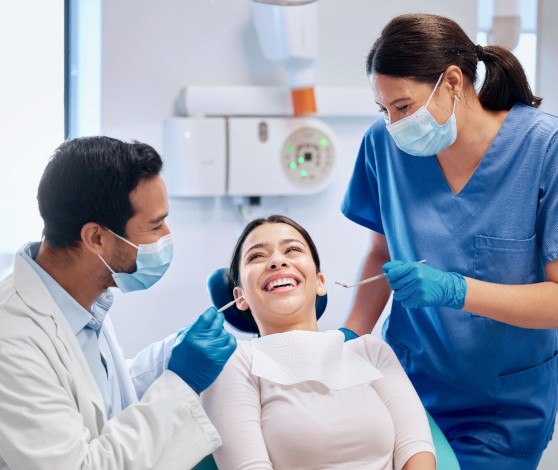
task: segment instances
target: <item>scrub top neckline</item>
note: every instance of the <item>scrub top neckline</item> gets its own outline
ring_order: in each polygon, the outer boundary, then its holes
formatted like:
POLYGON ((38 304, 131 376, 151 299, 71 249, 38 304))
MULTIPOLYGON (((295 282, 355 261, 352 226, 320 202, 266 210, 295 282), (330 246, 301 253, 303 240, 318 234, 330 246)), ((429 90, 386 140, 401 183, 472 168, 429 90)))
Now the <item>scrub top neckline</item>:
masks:
POLYGON ((496 163, 495 158, 504 156, 510 144, 505 138, 506 129, 514 126, 514 122, 518 105, 516 104, 508 113, 502 124, 473 173, 463 188, 458 193, 454 193, 439 165, 437 157, 421 158, 413 158, 414 173, 418 175, 422 191, 430 200, 442 222, 449 232, 453 232, 469 221, 477 212, 485 206, 487 198, 491 198, 491 193, 487 188, 494 182, 492 174, 495 170, 496 163))
POLYGON ((493 139, 489 145, 487 149, 477 164, 475 168, 465 183, 459 191, 455 192, 452 187, 443 171, 442 167, 439 160, 437 156, 435 156, 436 161, 440 175, 448 189, 453 197, 459 197, 469 184, 470 182, 475 176, 479 167, 484 160, 492 143, 495 140, 493 139))
POLYGON ((511 113, 512 114, 513 106, 507 113, 500 127, 488 146, 483 155, 477 164, 473 172, 462 188, 458 192, 454 192, 450 184, 443 171, 438 158, 436 155, 434 156, 438 169, 438 173, 441 179, 453 197, 459 197, 465 194, 469 186, 474 183, 475 178, 478 176, 480 177, 479 173, 483 174, 483 167, 487 165, 486 160, 489 160, 494 151, 495 148, 499 147, 499 140, 501 140, 502 130, 506 125, 511 113))

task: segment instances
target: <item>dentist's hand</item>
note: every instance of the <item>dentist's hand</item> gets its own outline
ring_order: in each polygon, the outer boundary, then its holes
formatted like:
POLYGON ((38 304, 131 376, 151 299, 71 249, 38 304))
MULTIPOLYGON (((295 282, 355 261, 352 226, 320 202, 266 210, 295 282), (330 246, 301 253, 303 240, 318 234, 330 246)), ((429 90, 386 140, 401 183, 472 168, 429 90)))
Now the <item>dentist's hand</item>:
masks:
POLYGON ((463 308, 467 291, 467 284, 465 278, 457 273, 440 271, 427 265, 416 262, 391 261, 383 265, 383 270, 394 293, 394 299, 401 302, 402 306, 409 308, 436 306, 445 306, 457 309, 463 308))
POLYGON ((224 317, 222 313, 218 313, 215 308, 211 307, 204 312, 193 324, 188 330, 179 333, 168 364, 168 368, 180 377, 195 391, 199 394, 213 383, 222 370, 225 364, 236 348, 236 338, 223 329, 224 317))

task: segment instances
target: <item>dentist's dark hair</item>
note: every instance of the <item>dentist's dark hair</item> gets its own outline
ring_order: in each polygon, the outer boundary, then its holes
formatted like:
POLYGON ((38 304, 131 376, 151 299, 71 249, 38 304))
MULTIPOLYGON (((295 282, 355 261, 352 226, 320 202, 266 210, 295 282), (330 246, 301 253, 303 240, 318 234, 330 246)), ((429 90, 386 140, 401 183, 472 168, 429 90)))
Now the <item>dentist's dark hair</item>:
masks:
POLYGON ((493 110, 509 110, 517 102, 537 108, 543 99, 536 96, 531 91, 524 69, 512 52, 503 47, 495 45, 485 46, 475 45, 457 23, 446 17, 430 14, 406 14, 395 17, 385 26, 369 52, 366 62, 366 75, 379 74, 410 78, 416 81, 434 85, 442 72, 452 65, 458 65, 472 88, 477 80, 477 65, 480 60, 485 63, 486 75, 478 96, 479 100, 483 107, 493 110))
POLYGON ((81 241, 81 229, 86 223, 95 222, 124 237, 126 224, 135 213, 128 195, 137 187, 141 180, 151 178, 159 174, 162 168, 162 160, 158 153, 149 145, 137 142, 128 143, 112 138, 100 136, 71 139, 61 144, 56 150, 46 166, 39 185, 37 196, 40 214, 44 222, 43 234, 48 244, 54 248, 67 248, 76 246, 81 241))
POLYGON ((265 224, 277 224, 281 223, 286 224, 292 227, 300 233, 309 247, 317 272, 320 272, 320 261, 317 249, 312 239, 307 231, 297 223, 288 217, 280 215, 272 215, 266 218, 257 218, 248 223, 236 243, 233 253, 229 269, 228 278, 231 289, 237 286, 241 286, 240 277, 240 265, 242 253, 242 248, 245 241, 249 234, 256 228, 265 224))

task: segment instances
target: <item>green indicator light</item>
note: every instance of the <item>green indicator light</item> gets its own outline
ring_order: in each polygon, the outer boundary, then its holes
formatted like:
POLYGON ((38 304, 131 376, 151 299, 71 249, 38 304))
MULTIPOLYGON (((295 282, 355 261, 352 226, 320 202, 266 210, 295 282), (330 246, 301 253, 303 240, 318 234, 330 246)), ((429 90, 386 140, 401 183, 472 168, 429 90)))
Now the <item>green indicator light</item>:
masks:
POLYGON ((327 138, 321 138, 320 141, 320 145, 323 147, 327 147, 329 144, 329 142, 327 138))
POLYGON ((297 164, 295 162, 291 162, 289 166, 290 166, 290 168, 294 170, 295 168, 296 170, 297 164))
POLYGON ((291 145, 287 145, 286 150, 289 154, 290 153, 293 151, 293 146, 291 145))
POLYGON ((305 158, 304 156, 300 156, 299 158, 298 156, 298 163, 302 164, 303 163, 305 162, 305 158))
POLYGON ((301 170, 300 172, 300 176, 302 177, 306 177, 308 174, 306 170, 301 170))

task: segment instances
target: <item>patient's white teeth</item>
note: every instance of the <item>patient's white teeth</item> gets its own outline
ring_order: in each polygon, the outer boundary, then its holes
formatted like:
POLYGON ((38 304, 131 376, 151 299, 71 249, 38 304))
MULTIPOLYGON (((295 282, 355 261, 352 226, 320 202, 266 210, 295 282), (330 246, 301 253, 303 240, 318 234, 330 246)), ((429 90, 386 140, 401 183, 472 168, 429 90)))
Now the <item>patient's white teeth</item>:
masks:
POLYGON ((281 286, 285 286, 290 285, 295 286, 296 284, 295 280, 292 278, 282 278, 270 282, 266 287, 267 292, 268 291, 273 291, 276 287, 281 286))

